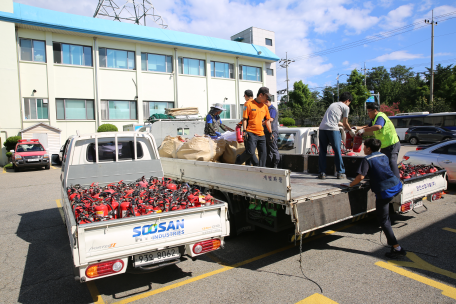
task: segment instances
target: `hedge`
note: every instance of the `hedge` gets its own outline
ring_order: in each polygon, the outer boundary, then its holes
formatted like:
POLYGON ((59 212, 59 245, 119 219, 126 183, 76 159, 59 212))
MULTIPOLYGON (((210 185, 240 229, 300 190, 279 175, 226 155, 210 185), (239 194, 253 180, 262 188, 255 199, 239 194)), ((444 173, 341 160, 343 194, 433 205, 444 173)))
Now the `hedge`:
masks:
POLYGON ((102 124, 102 126, 101 124, 97 130, 97 132, 114 132, 118 131, 118 129, 115 125, 111 124, 102 124))
POLYGON ((285 126, 295 126, 296 124, 294 119, 287 117, 285 118, 283 118, 279 120, 279 123, 284 125, 285 126))

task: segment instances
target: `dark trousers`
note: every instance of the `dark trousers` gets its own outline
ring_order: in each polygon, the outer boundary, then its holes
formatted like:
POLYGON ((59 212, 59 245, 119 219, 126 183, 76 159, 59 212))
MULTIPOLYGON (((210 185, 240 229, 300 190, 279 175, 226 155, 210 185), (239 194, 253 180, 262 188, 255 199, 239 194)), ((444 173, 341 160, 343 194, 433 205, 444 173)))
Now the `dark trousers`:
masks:
POLYGON ((254 155, 253 153, 252 157, 245 162, 245 165, 250 166, 258 166, 259 162, 258 158, 255 153, 254 155))
POLYGON ((241 154, 239 158, 237 158, 236 164, 242 164, 246 162, 251 159, 252 161, 252 165, 257 166, 264 167, 266 162, 266 143, 265 136, 259 136, 255 134, 250 132, 246 132, 247 135, 244 143, 245 145, 245 151, 241 154), (258 163, 254 163, 255 159, 252 157, 255 156, 255 150, 258 149, 258 156, 259 158, 258 163))
POLYGON ((386 236, 388 245, 393 246, 393 245, 397 245, 398 243, 392 229, 391 225, 391 221, 389 215, 389 204, 392 200, 393 198, 382 199, 378 198, 376 200, 376 211, 377 219, 381 226, 382 230, 386 236))
POLYGON ((265 133, 266 140, 267 152, 266 166, 272 168, 276 168, 280 161, 280 155, 278 149, 277 143, 278 137, 278 133, 273 131, 272 133, 274 137, 271 141, 271 134, 269 133, 265 133))
POLYGON ((380 152, 384 154, 388 157, 389 161, 389 164, 392 171, 399 179, 400 177, 397 161, 401 145, 400 142, 396 142, 398 143, 392 145, 385 148, 382 148, 380 152))
POLYGON ((340 131, 319 130, 319 173, 326 173, 326 157, 328 144, 332 144, 331 145, 334 151, 334 157, 336 169, 337 173, 341 173, 341 174, 345 173, 345 170, 342 158, 341 151, 341 135, 340 131))

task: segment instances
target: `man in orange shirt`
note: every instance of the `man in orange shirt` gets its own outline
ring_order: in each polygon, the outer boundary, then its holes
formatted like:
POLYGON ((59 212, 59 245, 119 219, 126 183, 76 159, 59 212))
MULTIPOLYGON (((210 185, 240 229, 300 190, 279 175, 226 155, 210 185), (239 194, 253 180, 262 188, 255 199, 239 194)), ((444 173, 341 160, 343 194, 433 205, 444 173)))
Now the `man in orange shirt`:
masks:
POLYGON ((258 148, 259 164, 253 164, 262 167, 264 167, 266 163, 266 157, 267 153, 266 148, 266 141, 263 126, 263 120, 266 119, 266 126, 271 135, 268 136, 274 137, 271 128, 269 111, 266 104, 268 96, 271 97, 268 87, 261 87, 258 92, 256 99, 246 102, 244 106, 243 119, 243 133, 245 148, 245 152, 237 156, 235 164, 241 164, 252 158, 255 154, 255 150, 258 148))

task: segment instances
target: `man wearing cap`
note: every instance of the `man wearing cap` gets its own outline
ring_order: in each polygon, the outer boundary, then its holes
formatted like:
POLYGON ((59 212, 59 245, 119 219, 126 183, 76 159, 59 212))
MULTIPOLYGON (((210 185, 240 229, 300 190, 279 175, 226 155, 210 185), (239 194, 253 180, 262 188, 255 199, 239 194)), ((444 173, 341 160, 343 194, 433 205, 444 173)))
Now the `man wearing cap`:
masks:
POLYGON ((243 114, 243 134, 245 146, 245 151, 236 157, 236 164, 242 164, 251 158, 255 154, 255 150, 258 149, 259 161, 259 166, 264 167, 266 162, 266 143, 265 134, 263 128, 263 120, 266 119, 266 127, 270 134, 271 139, 273 136, 270 121, 270 116, 268 108, 266 104, 268 95, 270 98, 269 89, 266 87, 261 87, 258 92, 257 97, 251 101, 245 103, 243 114))
MULTIPOLYGON (((244 97, 245 101, 244 106, 249 102, 253 101, 253 94, 252 90, 247 89, 244 93, 244 97)), ((258 158, 257 158, 256 154, 253 154, 253 155, 250 159, 245 162, 245 165, 249 166, 253 165, 258 166, 259 162, 258 158)), ((243 120, 242 119, 239 123, 240 126, 242 127, 243 120)))
POLYGON ((272 168, 277 168, 280 160, 280 155, 278 149, 277 143, 278 135, 278 114, 277 109, 271 104, 271 99, 268 95, 266 105, 268 106, 268 110, 270 115, 270 121, 272 132, 272 134, 269 132, 266 126, 266 119, 263 123, 264 131, 266 140, 267 150, 267 155, 266 166, 272 168))
POLYGON ((224 124, 222 126, 222 121, 220 117, 221 112, 224 111, 223 105, 219 103, 215 103, 211 108, 207 116, 206 117, 206 122, 204 132, 204 134, 209 136, 212 138, 216 138, 220 136, 222 134, 218 131, 221 129, 226 132, 224 124))

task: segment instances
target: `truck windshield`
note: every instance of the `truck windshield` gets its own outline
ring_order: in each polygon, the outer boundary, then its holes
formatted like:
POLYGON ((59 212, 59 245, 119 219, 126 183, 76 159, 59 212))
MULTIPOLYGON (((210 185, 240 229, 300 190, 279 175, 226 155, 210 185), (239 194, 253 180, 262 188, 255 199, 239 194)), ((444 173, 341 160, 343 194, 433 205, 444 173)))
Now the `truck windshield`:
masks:
POLYGON ((41 151, 45 151, 41 144, 21 144, 23 145, 18 145, 16 152, 30 152, 41 151))

